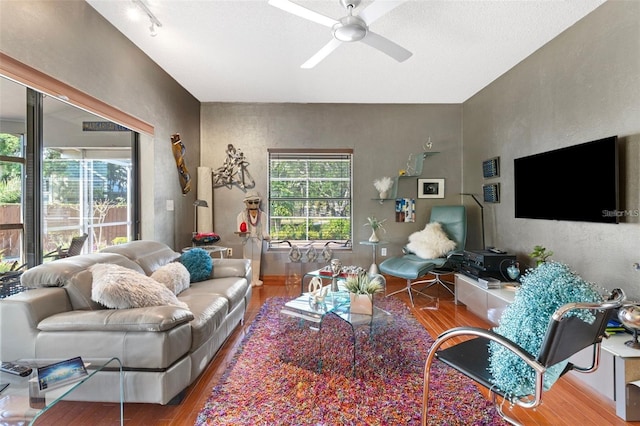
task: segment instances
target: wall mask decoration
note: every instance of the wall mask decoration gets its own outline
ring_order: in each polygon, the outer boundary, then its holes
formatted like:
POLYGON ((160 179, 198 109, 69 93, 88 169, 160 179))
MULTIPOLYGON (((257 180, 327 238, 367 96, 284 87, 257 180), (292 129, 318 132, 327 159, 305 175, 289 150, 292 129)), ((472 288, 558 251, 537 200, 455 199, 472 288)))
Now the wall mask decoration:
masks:
POLYGON ((171 136, 172 150, 176 163, 179 175, 179 180, 183 195, 188 193, 191 189, 191 180, 189 172, 186 166, 184 157, 186 150, 185 146, 182 142, 179 134, 177 132, 171 136))
POLYGON ((231 189, 234 184, 238 186, 243 190, 249 189, 255 187, 255 182, 247 169, 249 163, 241 150, 236 148, 231 144, 227 144, 226 157, 223 165, 213 172, 213 188, 225 186, 231 189))

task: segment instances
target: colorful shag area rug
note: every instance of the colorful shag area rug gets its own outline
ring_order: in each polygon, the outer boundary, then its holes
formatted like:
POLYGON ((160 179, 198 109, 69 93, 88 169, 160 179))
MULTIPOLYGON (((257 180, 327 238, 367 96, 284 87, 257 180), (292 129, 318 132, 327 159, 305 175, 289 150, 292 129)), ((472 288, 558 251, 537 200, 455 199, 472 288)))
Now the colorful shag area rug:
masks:
MULTIPOLYGON (((433 340, 401 301, 391 298, 377 300, 375 305, 393 314, 391 319, 376 325, 371 339, 368 326, 356 327, 356 375, 352 374, 353 351, 351 326, 332 314, 325 318, 321 332, 310 330, 309 323, 280 314, 285 298, 272 298, 267 301, 250 327, 233 360, 198 416, 196 425, 421 425, 423 385, 423 370, 428 350, 433 340), (322 370, 318 371, 321 350, 322 370)), ((480 393, 470 380, 440 363, 432 366, 429 411, 429 425, 504 425, 495 409, 480 393)))

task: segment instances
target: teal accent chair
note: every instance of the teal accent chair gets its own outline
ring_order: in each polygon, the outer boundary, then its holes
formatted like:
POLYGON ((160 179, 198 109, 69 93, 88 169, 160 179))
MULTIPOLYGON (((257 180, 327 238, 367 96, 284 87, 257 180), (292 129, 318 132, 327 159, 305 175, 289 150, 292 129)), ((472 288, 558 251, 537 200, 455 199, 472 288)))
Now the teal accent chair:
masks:
POLYGON ((443 280, 442 276, 453 272, 458 269, 461 263, 466 242, 467 228, 466 210, 464 206, 434 206, 431 211, 430 222, 439 222, 450 239, 456 242, 456 248, 443 257, 434 259, 424 259, 412 253, 405 252, 404 256, 387 259, 380 264, 379 268, 382 274, 398 277, 406 279, 406 287, 402 289, 386 295, 387 297, 404 291, 408 292, 412 306, 414 306, 413 292, 434 299, 433 297, 424 293, 427 288, 436 285, 441 285, 455 297, 454 290, 448 286, 454 283, 443 280), (412 287, 417 285, 426 285, 419 290, 412 287), (435 278, 422 279, 429 274, 435 278))

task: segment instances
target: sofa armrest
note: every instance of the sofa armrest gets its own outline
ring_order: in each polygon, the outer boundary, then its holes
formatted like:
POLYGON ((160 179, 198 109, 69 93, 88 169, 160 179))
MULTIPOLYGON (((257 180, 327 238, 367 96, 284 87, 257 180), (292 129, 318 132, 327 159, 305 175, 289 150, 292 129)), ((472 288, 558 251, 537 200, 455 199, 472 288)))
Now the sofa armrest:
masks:
POLYGON ((212 278, 241 277, 246 278, 248 282, 251 282, 251 261, 248 259, 213 259, 213 265, 212 278))
POLYGON ((13 360, 23 358, 35 358, 35 339, 39 331, 38 324, 46 318, 72 309, 65 288, 42 288, 25 291, 5 299, 0 300, 0 360, 13 360))
POLYGON ((156 306, 152 307, 125 309, 107 309, 96 311, 79 310, 62 313, 48 317, 38 324, 38 328, 42 331, 93 331, 162 332, 175 327, 180 324, 193 320, 194 316, 190 311, 173 306, 156 306))

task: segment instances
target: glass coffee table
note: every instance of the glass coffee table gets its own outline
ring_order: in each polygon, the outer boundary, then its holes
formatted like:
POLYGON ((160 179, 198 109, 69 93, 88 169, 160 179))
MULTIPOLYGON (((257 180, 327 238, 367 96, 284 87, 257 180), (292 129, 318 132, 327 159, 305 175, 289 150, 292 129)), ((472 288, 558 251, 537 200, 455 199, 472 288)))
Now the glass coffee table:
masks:
POLYGON ((89 363, 85 362, 89 374, 80 380, 45 392, 39 390, 37 375, 37 368, 61 361, 57 359, 41 359, 19 360, 18 364, 30 366, 33 370, 29 376, 24 377, 2 372, 0 374, 0 383, 9 385, 0 394, 0 425, 36 425, 38 420, 48 423, 49 414, 53 412, 52 408, 64 400, 77 401, 82 401, 82 389, 86 383, 98 380, 102 371, 114 369, 120 372, 118 381, 111 386, 107 384, 101 384, 105 389, 105 393, 119 405, 119 414, 114 414, 113 423, 119 421, 120 425, 124 424, 123 402, 124 398, 124 388, 122 364, 119 359, 115 357, 107 360, 93 360, 89 363), (112 391, 112 395, 108 393, 110 388, 112 391))
MULTIPOLYGON (((309 293, 304 293, 300 296, 287 302, 281 310, 281 314, 313 323, 311 329, 321 334, 324 319, 329 315, 333 315, 350 325, 351 330, 352 354, 352 375, 356 375, 356 328, 360 326, 369 326, 369 340, 374 339, 376 327, 386 323, 392 318, 390 313, 373 305, 373 315, 350 313, 350 293, 342 288, 337 292, 328 292, 323 303, 315 303, 309 293)), ((319 338, 318 372, 322 372, 322 362, 323 356, 322 339, 319 338)))

